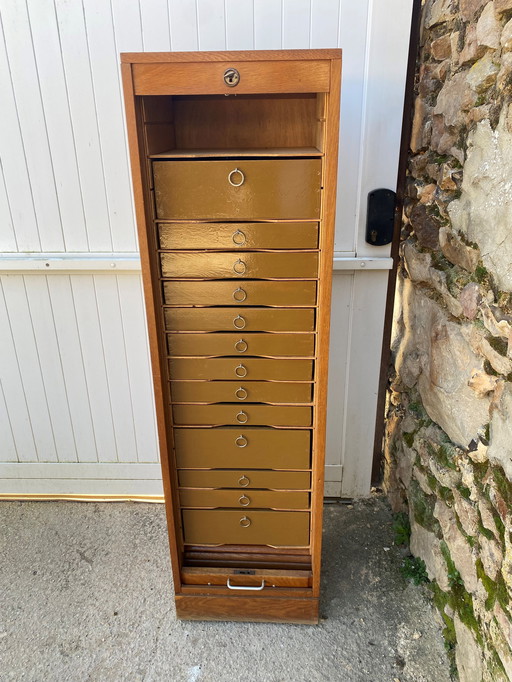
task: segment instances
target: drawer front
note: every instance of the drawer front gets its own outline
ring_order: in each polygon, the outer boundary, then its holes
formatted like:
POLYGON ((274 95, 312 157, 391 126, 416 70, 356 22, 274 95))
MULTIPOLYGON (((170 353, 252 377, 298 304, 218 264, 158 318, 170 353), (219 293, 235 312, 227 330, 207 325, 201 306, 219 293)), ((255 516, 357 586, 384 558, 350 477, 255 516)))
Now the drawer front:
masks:
POLYGON ((224 507, 242 509, 248 508, 293 509, 309 509, 309 493, 302 491, 268 491, 258 490, 247 492, 236 490, 213 490, 191 489, 180 489, 179 495, 181 507, 196 507, 219 508, 224 507))
POLYGON ((235 380, 239 379, 252 380, 298 381, 311 381, 313 377, 313 360, 301 359, 290 359, 242 358, 170 358, 169 363, 169 369, 171 380, 235 380))
POLYGON ((229 61, 195 63, 189 62, 177 62, 137 63, 132 66, 135 95, 222 94, 280 93, 287 92, 293 93, 328 92, 330 87, 330 60, 321 58, 317 60, 299 61, 285 60, 263 61, 229 61), (224 80, 224 73, 229 68, 235 68, 240 74, 240 82, 235 88, 227 86, 224 80))
POLYGON ((318 274, 318 253, 246 253, 226 252, 212 253, 180 252, 178 253, 162 253, 160 257, 162 276, 172 278, 230 279, 243 278, 257 279, 274 278, 316 278, 318 274))
POLYGON ((171 381, 171 394, 173 402, 206 402, 210 403, 221 402, 231 402, 238 401, 241 405, 245 402, 280 403, 309 403, 312 399, 313 385, 309 383, 287 382, 251 382, 229 381, 171 381))
POLYGON ((267 425, 279 427, 297 426, 308 427, 312 425, 312 408, 304 406, 274 406, 246 404, 238 405, 224 404, 220 405, 173 405, 173 423, 178 426, 185 425, 267 425))
POLYGON ((251 356, 265 356, 312 357, 314 353, 314 334, 281 334, 243 333, 191 334, 181 333, 183 334, 168 334, 167 341, 169 354, 175 356, 224 356, 228 355, 251 356))
POLYGON ((158 219, 189 219, 193 220, 232 219, 248 220, 267 219, 316 219, 320 218, 321 176, 321 159, 204 160, 154 161, 153 165, 156 211, 158 219))
POLYGON ((188 281, 164 282, 164 300, 165 304, 177 306, 261 306, 314 306, 316 302, 316 281, 252 281, 234 280, 232 281, 188 281))
POLYGON ((180 486, 187 487, 226 488, 233 488, 239 490, 246 489, 250 490, 264 488, 280 490, 308 490, 310 486, 310 473, 299 471, 262 471, 247 469, 239 469, 235 470, 180 470, 178 474, 180 486))
MULTIPOLYGON (((178 468, 201 468, 216 467, 220 469, 257 468, 290 469, 308 469, 310 465, 311 432, 307 430, 280 430, 268 428, 234 428, 225 427, 209 429, 185 429, 175 428, 174 439, 178 468)), ((239 487, 235 473, 231 472, 226 480, 217 483, 193 482, 181 482, 182 486, 231 487, 239 487)), ((306 482, 299 486, 294 482, 285 483, 284 487, 296 488, 309 488, 309 473, 306 482)), ((262 472, 273 474, 285 473, 287 475, 293 472, 262 472)), ((263 485, 260 487, 283 487, 282 485, 263 485)), ((205 473, 210 474, 218 473, 222 478, 225 472, 210 472, 205 473)))
POLYGON ((191 308, 172 309, 168 308, 164 310, 166 330, 171 331, 231 331, 235 329, 241 331, 293 332, 300 331, 313 331, 315 327, 315 309, 253 309, 249 308, 237 310, 214 308, 197 309, 191 308))
POLYGON ((194 249, 246 250, 251 249, 316 249, 318 245, 318 223, 308 223, 162 223, 158 225, 160 248, 169 250, 194 249))
POLYGON ((183 522, 184 542, 190 544, 247 544, 281 546, 309 546, 309 512, 210 510, 182 510, 183 522))

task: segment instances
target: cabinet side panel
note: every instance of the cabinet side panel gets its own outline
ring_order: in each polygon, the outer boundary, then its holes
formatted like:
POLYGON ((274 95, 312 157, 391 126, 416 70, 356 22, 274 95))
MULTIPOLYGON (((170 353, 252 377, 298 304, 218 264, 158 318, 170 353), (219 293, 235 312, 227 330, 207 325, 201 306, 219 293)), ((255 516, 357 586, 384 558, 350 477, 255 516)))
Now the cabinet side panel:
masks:
POLYGON ((337 163, 340 99, 341 60, 332 60, 331 65, 331 89, 328 96, 325 129, 325 152, 323 174, 323 196, 320 238, 320 263, 318 297, 318 326, 316 372, 316 407, 314 417, 313 448, 312 502, 312 517, 311 540, 313 579, 313 595, 319 595, 321 554, 324 477, 328 365, 333 256, 337 170, 337 163))
POLYGON ((131 64, 122 63, 122 74, 133 189, 143 278, 145 302, 148 327, 160 449, 160 456, 167 517, 174 584, 176 593, 181 589, 180 569, 181 539, 180 515, 175 505, 177 498, 173 491, 177 486, 175 467, 170 467, 169 459, 172 453, 172 434, 166 420, 165 406, 168 389, 167 377, 162 375, 162 369, 166 373, 165 350, 162 346, 164 335, 162 329, 161 310, 157 310, 158 292, 158 280, 153 268, 151 253, 156 250, 155 238, 150 229, 150 218, 146 213, 144 198, 144 183, 148 175, 140 169, 143 161, 138 127, 142 126, 141 113, 137 108, 133 88, 131 64))

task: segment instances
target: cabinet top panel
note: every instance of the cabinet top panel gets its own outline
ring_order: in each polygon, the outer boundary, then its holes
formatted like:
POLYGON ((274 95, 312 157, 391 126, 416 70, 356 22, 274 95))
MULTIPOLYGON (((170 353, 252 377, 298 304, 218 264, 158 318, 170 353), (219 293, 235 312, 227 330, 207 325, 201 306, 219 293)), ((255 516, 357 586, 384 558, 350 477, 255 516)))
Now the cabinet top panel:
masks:
POLYGON ((211 62, 231 60, 242 61, 274 61, 297 60, 341 59, 342 49, 296 49, 294 50, 259 50, 237 51, 202 51, 180 52, 151 52, 121 53, 121 63, 154 63, 177 62, 211 62))

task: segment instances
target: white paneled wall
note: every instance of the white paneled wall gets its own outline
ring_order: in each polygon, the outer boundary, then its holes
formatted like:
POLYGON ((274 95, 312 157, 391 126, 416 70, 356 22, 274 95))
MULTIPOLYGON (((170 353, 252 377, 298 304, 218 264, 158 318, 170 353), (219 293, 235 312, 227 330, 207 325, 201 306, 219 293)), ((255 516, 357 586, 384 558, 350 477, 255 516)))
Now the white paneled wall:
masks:
MULTIPOLYGON (((362 150, 368 126, 386 127, 379 155, 398 142, 400 127, 396 114, 402 95, 411 0, 200 0, 0 0, 0 253, 0 489, 0 493, 160 494, 154 411, 129 174, 118 60, 119 52, 343 47, 344 51, 336 252, 356 262, 358 237, 366 199, 361 197, 362 150), (374 28, 372 50, 386 49, 390 83, 398 99, 391 121, 382 105, 373 124, 366 115, 370 70, 368 36, 374 28), (373 8, 383 4, 401 38, 385 43, 386 26, 372 25, 373 8), (122 263, 132 260, 132 267, 121 273, 122 263)), ((362 446, 347 445, 347 432, 339 426, 359 407, 347 405, 353 329, 339 313, 347 308, 349 320, 357 306, 355 281, 361 280, 346 272, 336 286, 332 382, 335 400, 330 402, 329 462, 334 492, 338 492, 343 452, 358 460, 362 446)), ((387 186, 394 186, 397 163, 394 159, 387 169, 387 186)), ((344 495, 363 491, 368 479, 366 474, 344 495)), ((375 302, 377 320, 382 301, 382 277, 375 302)), ((371 154, 365 154, 365 165, 371 165, 371 154)), ((386 91, 386 74, 379 92, 386 91)), ((374 348, 380 347, 379 329, 374 348)), ((373 255, 386 257, 386 249, 373 255)))

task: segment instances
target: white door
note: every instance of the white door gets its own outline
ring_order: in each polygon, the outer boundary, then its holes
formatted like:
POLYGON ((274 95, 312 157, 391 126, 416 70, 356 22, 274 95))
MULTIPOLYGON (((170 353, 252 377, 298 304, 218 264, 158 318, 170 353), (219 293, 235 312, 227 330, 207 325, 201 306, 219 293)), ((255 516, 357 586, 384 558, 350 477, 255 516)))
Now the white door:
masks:
POLYGON ((158 495, 162 493, 136 238, 131 196, 118 63, 118 52, 316 48, 343 47, 343 66, 339 182, 328 417, 326 495, 350 497, 369 493, 375 411, 387 277, 390 264, 388 247, 369 247, 364 241, 366 198, 369 189, 395 186, 412 0, 91 0, 2 0, 0 10, 3 32, 0 41, 0 89, 2 93, 0 147, 0 495, 158 495))

